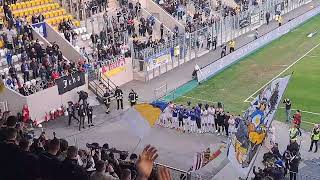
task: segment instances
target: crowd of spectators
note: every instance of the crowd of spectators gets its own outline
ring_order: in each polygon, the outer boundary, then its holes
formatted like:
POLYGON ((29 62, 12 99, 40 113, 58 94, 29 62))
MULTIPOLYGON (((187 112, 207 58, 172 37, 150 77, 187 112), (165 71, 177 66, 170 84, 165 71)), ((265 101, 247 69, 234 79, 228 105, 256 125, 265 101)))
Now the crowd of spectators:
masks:
POLYGON ((253 167, 253 172, 255 176, 253 179, 256 180, 269 179, 280 180, 285 179, 286 175, 289 174, 290 180, 294 180, 297 179, 297 175, 301 158, 300 152, 300 148, 299 144, 295 141, 290 141, 290 143, 282 154, 280 151, 277 143, 273 144, 273 145, 269 152, 268 152, 263 155, 263 160, 262 162, 264 166, 265 167, 256 169, 256 167, 253 167))
MULTIPOLYGON (((31 24, 26 21, 26 18, 16 18, 12 17, 10 8, 5 8, 4 6, 6 18, 2 27, 0 43, 5 54, 6 64, 2 65, 3 72, 1 75, 2 79, 9 88, 19 91, 23 95, 27 96, 46 88, 53 86, 55 82, 59 77, 67 75, 75 71, 83 70, 82 64, 77 64, 70 62, 63 57, 58 45, 54 43, 51 45, 45 46, 43 42, 33 38, 32 29, 31 24), (13 57, 17 57, 16 61, 13 57)), ((43 20, 39 14, 32 16, 32 22, 39 22, 39 18, 43 20)))
POLYGON ((24 124, 18 121, 17 117, 13 116, 9 116, 6 120, 1 122, 3 124, 0 129, 0 158, 2 161, 0 167, 2 171, 0 174, 0 179, 21 180, 21 179, 30 180, 120 180, 145 180, 150 179, 171 180, 171 174, 167 168, 161 167, 155 170, 154 163, 158 156, 156 148, 149 145, 145 147, 143 151, 139 156, 133 153, 129 157, 129 153, 125 151, 120 151, 114 148, 110 148, 107 143, 100 147, 98 143, 87 144, 85 149, 79 149, 78 147, 70 145, 64 138, 57 138, 55 133, 53 133, 53 138, 49 139, 44 131, 37 137, 33 134, 29 132, 28 127, 24 124))

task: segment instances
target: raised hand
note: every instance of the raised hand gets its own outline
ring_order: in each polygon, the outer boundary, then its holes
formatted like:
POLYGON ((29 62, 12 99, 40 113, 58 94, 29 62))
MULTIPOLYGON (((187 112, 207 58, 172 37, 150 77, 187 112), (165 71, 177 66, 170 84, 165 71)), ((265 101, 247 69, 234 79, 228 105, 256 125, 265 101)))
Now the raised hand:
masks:
POLYGON ((153 168, 153 164, 155 160, 158 156, 156 148, 150 145, 147 145, 144 149, 142 153, 139 156, 138 165, 137 163, 139 175, 141 178, 142 179, 149 178, 149 177, 151 173, 153 168))
POLYGON ((167 167, 161 166, 160 168, 159 166, 158 173, 158 179, 161 180, 172 180, 171 174, 169 169, 167 167))

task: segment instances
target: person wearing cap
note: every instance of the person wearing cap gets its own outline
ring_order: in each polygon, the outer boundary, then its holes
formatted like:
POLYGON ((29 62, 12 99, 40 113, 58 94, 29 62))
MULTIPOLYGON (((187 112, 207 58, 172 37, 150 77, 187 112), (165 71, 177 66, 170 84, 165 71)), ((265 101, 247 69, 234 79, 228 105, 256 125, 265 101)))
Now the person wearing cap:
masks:
POLYGON ((132 89, 131 88, 131 92, 129 94, 129 96, 128 96, 131 107, 135 105, 136 105, 138 98, 138 96, 136 92, 132 89))
POLYGON ((290 116, 291 112, 291 103, 290 99, 286 98, 288 99, 284 99, 283 103, 285 104, 286 118, 286 122, 290 122, 291 118, 290 116))
POLYGON ((315 124, 312 132, 311 139, 311 144, 309 150, 309 152, 311 152, 313 148, 313 145, 315 145, 315 149, 314 153, 316 153, 318 149, 318 142, 320 138, 320 128, 318 124, 315 124))

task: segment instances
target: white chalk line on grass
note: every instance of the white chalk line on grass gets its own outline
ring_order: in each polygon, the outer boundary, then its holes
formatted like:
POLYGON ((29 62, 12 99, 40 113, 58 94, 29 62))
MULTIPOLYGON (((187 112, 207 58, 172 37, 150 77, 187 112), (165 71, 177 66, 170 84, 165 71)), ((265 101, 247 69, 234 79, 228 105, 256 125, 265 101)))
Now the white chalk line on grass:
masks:
POLYGON ((180 96, 188 99, 191 99, 199 101, 207 102, 214 103, 218 103, 213 101, 207 100, 205 100, 197 98, 186 96, 180 96))
POLYGON ((319 58, 320 56, 314 55, 307 55, 306 57, 319 58))
POLYGON ((316 45, 308 51, 294 62, 289 66, 282 71, 276 76, 269 81, 256 91, 252 94, 246 99, 245 98, 244 102, 249 102, 248 100, 254 95, 260 91, 262 89, 273 81, 289 69, 298 62, 305 57, 311 52, 319 46, 320 46, 320 43, 319 43, 316 45))
MULTIPOLYGON (((320 113, 308 111, 303 110, 299 110, 304 113, 316 115, 320 116, 320 113)), ((283 109, 286 107, 281 107, 279 108, 283 109)), ((296 109, 290 109, 293 110, 298 110, 296 109)))

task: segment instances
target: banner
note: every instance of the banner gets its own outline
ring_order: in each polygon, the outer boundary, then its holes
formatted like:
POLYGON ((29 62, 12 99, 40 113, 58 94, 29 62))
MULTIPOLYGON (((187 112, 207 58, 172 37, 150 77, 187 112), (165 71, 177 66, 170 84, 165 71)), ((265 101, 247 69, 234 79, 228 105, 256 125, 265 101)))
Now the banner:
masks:
POLYGON ((32 24, 33 27, 36 32, 37 32, 42 36, 46 38, 47 37, 47 33, 46 26, 45 22, 39 22, 41 23, 32 24))
POLYGON ((109 62, 108 64, 103 66, 102 68, 102 72, 105 76, 109 77, 109 78, 122 72, 126 70, 125 64, 126 66, 126 61, 124 57, 122 56, 118 58, 109 62))
POLYGON ((162 65, 167 64, 170 60, 171 62, 171 56, 170 52, 164 51, 162 52, 161 52, 157 54, 146 59, 145 60, 146 64, 147 62, 147 71, 149 71, 162 65))
POLYGON ((233 166, 241 173, 244 177, 248 175, 255 161, 255 159, 264 140, 267 135, 268 131, 279 105, 282 97, 288 84, 290 79, 290 75, 285 77, 276 79, 263 90, 251 103, 249 108, 245 112, 242 117, 235 120, 236 126, 236 131, 231 136, 231 142, 229 146, 228 154, 228 158, 233 166))
POLYGON ((57 83, 59 95, 63 94, 69 91, 74 89, 75 88, 79 87, 85 84, 85 73, 83 72, 76 72, 66 76, 64 76, 56 80, 56 85, 57 83))

